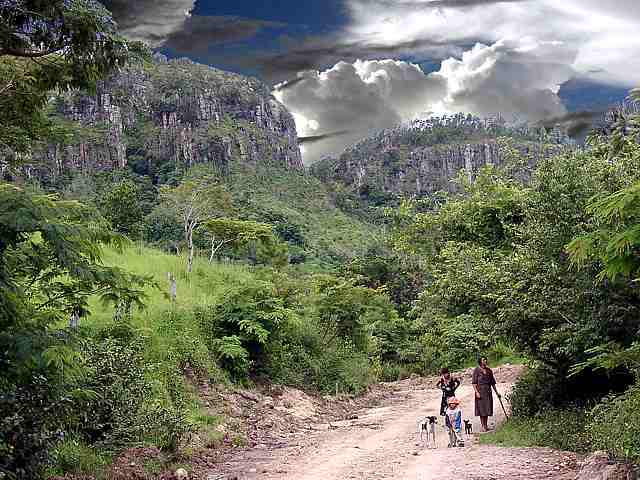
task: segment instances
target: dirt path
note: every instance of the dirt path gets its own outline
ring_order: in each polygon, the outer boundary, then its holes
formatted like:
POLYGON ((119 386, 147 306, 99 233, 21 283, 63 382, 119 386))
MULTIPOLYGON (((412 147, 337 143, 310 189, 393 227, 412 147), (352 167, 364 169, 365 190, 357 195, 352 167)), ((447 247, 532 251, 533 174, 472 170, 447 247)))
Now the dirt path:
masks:
MULTIPOLYGON (((575 479, 576 458, 571 454, 543 449, 517 449, 478 445, 476 435, 466 439, 466 446, 461 448, 447 448, 447 438, 441 424, 437 431, 437 449, 427 449, 418 442, 417 421, 425 416, 438 414, 441 397, 440 391, 428 385, 407 385, 405 389, 398 390, 381 406, 357 412, 357 419, 310 426, 309 432, 292 443, 284 443, 281 448, 254 448, 228 459, 222 470, 209 475, 209 479, 321 480, 364 479, 449 480, 550 479, 575 479)), ((474 433, 479 431, 479 421, 473 415, 473 390, 467 377, 457 392, 462 404, 464 418, 473 420, 474 433)), ((490 425, 503 420, 504 416, 496 400, 495 411, 499 414, 490 421, 490 425)), ((498 384, 498 390, 505 394, 511 391, 511 382, 498 384)), ((500 380, 499 370, 495 375, 500 380)))

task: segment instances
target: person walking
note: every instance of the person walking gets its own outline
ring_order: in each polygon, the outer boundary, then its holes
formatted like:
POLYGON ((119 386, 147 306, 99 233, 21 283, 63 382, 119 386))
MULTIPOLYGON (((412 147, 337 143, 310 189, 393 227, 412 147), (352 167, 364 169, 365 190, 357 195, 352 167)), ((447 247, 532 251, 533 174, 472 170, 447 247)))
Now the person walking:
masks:
POLYGON ((459 379, 452 376, 448 368, 442 368, 440 372, 441 376, 436 385, 436 387, 442 389, 442 397, 440 413, 441 416, 444 416, 447 408, 448 403, 447 401, 450 397, 454 397, 456 389, 458 388, 461 382, 459 379))
POLYGON ((489 367, 486 357, 480 357, 478 364, 473 373, 472 379, 472 383, 475 393, 475 415, 480 417, 481 425, 481 429, 484 433, 488 431, 488 417, 493 416, 493 401, 492 388, 498 397, 502 398, 496 387, 496 381, 493 372, 489 367))

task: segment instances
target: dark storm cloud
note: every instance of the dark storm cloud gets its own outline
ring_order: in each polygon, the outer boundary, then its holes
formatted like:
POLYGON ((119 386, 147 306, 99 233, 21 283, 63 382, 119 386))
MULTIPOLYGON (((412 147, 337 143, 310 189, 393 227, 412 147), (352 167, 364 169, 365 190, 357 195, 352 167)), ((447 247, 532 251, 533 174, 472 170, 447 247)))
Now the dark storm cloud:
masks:
POLYGON ((189 13, 195 5, 195 0, 102 0, 103 4, 112 12, 122 34, 129 38, 146 42, 153 46, 157 46, 173 33, 183 28, 189 13))
POLYGON ((285 27, 284 23, 266 21, 232 16, 193 16, 186 20, 183 27, 170 35, 163 45, 181 53, 199 53, 206 52, 209 46, 242 41, 252 38, 265 28, 272 28, 285 27))
MULTIPOLYGON (((335 41, 329 39, 321 40, 313 39, 303 43, 300 47, 290 49, 284 52, 275 54, 260 54, 243 59, 242 62, 258 68, 264 77, 271 82, 278 82, 292 77, 299 72, 311 70, 317 70, 341 61, 353 61, 357 59, 367 59, 385 57, 396 57, 408 54, 419 49, 424 59, 429 55, 436 59, 440 59, 452 55, 459 54, 461 49, 447 40, 421 38, 393 44, 387 44, 362 41, 347 42, 335 41)), ((284 88, 291 86, 287 84, 284 88)))
POLYGON ((195 4, 195 0, 104 0, 105 6, 110 9, 122 33, 127 37, 146 42, 155 47, 163 46, 184 54, 207 52, 209 46, 248 40, 266 28, 284 27, 282 23, 232 16, 191 16, 190 12, 195 4))
POLYGON ((315 143, 332 138, 337 137, 343 136, 352 133, 347 130, 340 131, 334 132, 319 135, 300 137, 298 138, 298 142, 300 145, 311 144, 315 143))
POLYGON ((559 127, 565 129, 568 135, 573 138, 583 137, 585 135, 594 127, 597 121, 601 118, 604 113, 603 111, 582 111, 578 112, 572 112, 565 115, 544 119, 537 124, 547 129, 551 129, 555 127, 559 127))

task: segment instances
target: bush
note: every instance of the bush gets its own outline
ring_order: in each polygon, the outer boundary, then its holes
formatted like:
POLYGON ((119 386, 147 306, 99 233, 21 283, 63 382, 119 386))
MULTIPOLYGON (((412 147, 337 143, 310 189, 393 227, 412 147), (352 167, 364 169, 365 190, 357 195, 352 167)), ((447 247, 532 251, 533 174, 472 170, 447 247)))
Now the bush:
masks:
POLYGON ((546 369, 542 367, 528 369, 518 380, 514 386, 510 399, 512 410, 514 417, 527 418, 532 417, 541 412, 550 410, 557 406, 566 402, 567 398, 567 393, 565 387, 564 380, 546 369))
POLYGON ((278 297, 274 285, 263 281, 254 281, 228 290, 221 301, 211 307, 198 308, 194 313, 211 351, 216 354, 222 367, 238 379, 245 377, 251 367, 257 369, 266 365, 265 346, 270 336, 282 324, 295 317, 296 313, 283 298, 278 297))
POLYGON ((152 440, 154 445, 158 446, 160 449, 172 452, 176 451, 185 444, 196 429, 195 425, 189 420, 187 409, 182 405, 170 405, 154 404, 146 409, 145 416, 147 423, 147 434, 152 440))
POLYGON ((413 329, 420 336, 415 346, 416 350, 416 363, 420 363, 422 372, 436 372, 442 367, 446 367, 452 370, 462 368, 471 363, 475 364, 477 357, 481 354, 492 351, 496 344, 493 339, 492 325, 482 316, 466 314, 451 318, 435 316, 428 308, 422 310, 425 306, 423 298, 413 313, 419 316, 413 329))
POLYGON ((449 368, 457 368, 461 367, 471 359, 474 360, 483 352, 487 351, 491 345, 492 341, 492 334, 491 327, 488 321, 481 317, 479 318, 472 315, 459 315, 457 318, 444 320, 443 325, 442 337, 439 340, 441 343, 440 347, 443 352, 441 360, 443 365, 449 365, 449 368))
POLYGON ((422 370, 415 365, 408 365, 390 361, 380 361, 378 360, 373 362, 371 369, 373 374, 378 381, 391 382, 401 380, 409 377, 413 373, 418 373, 422 370))
POLYGON ((59 439, 59 433, 57 429, 61 422, 60 412, 56 407, 58 396, 50 379, 42 375, 34 375, 31 382, 11 389, 3 387, 0 393, 0 479, 3 473, 19 480, 37 478, 41 471, 43 466, 49 459, 49 450, 59 439))
POLYGON ((81 402, 77 406, 76 415, 67 422, 69 428, 78 432, 92 444, 96 442, 113 449, 125 447, 140 442, 146 425, 139 421, 139 412, 152 393, 152 384, 147 378, 147 369, 139 346, 128 345, 114 339, 109 338, 101 341, 86 340, 82 342, 81 347, 89 373, 83 387, 95 393, 91 399, 81 402))
POLYGON ((590 445, 585 431, 586 419, 585 412, 577 409, 550 409, 530 417, 513 417, 496 431, 482 436, 480 439, 482 443, 493 443, 513 447, 546 447, 570 451, 585 452, 589 450, 590 445))
POLYGON ((630 374, 622 370, 607 372, 586 370, 577 375, 569 377, 564 377, 542 365, 538 366, 527 371, 517 382, 514 387, 511 400, 514 416, 531 417, 538 413, 551 409, 580 408, 590 408, 603 397, 612 392, 621 393, 629 384, 630 374))
POLYGON ((593 449, 600 450, 606 450, 619 459, 625 459, 635 463, 640 464, 640 423, 640 384, 638 383, 619 396, 611 396, 606 398, 593 409, 587 430, 593 449))
POLYGON ((319 390, 325 393, 349 393, 358 394, 363 392, 373 379, 368 358, 366 354, 358 351, 353 344, 348 341, 340 341, 335 347, 326 351, 319 360, 319 370, 317 378, 317 383, 319 390))
POLYGON ((100 478, 100 472, 108 462, 110 458, 99 455, 94 448, 89 446, 78 436, 74 434, 70 434, 59 444, 52 450, 51 457, 53 466, 48 469, 47 475, 85 474, 100 478))
POLYGON ((324 393, 361 393, 374 378, 367 353, 360 351, 347 339, 341 338, 329 345, 324 345, 321 334, 316 324, 309 322, 290 322, 287 328, 280 329, 268 346, 268 364, 265 371, 272 381, 301 388, 314 388, 324 393))
POLYGON ((269 377, 273 382, 292 386, 301 387, 317 386, 318 382, 318 377, 321 373, 319 356, 315 350, 311 350, 300 344, 278 341, 271 344, 269 348, 269 365, 267 369, 267 373, 269 377))

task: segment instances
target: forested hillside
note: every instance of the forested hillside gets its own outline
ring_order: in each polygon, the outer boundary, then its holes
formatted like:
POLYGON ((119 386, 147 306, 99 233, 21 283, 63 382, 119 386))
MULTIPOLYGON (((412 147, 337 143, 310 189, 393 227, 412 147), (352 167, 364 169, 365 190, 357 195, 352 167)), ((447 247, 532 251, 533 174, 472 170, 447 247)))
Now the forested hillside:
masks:
MULTIPOLYGON (((348 150, 336 162, 319 164, 311 175, 302 168, 292 117, 258 82, 183 61, 152 60, 147 49, 120 38, 107 10, 89 0, 32 5, 38 15, 52 20, 45 31, 29 30, 34 36, 0 36, 0 69, 2 76, 0 105, 12 113, 0 119, 0 148, 5 182, 0 184, 0 477, 15 479, 58 478, 126 478, 116 471, 125 452, 156 452, 144 461, 142 478, 171 478, 176 467, 247 444, 247 417, 223 408, 223 393, 239 389, 297 387, 315 395, 361 395, 373 383, 471 366, 483 355, 493 363, 517 361, 528 365, 510 399, 514 417, 492 440, 521 445, 539 445, 580 451, 606 450, 616 460, 640 463, 639 437, 640 309, 637 281, 640 274, 640 121, 636 109, 620 110, 580 148, 566 147, 564 138, 460 116, 454 125, 436 123, 386 131, 348 150)), ((0 14, 18 28, 36 15, 0 2, 0 14)))
POLYGON ((328 157, 315 164, 312 172, 329 183, 342 185, 349 191, 374 204, 405 195, 423 197, 430 197, 439 192, 455 192, 461 190, 452 180, 456 178, 459 171, 466 170, 471 179, 484 165, 509 163, 514 155, 522 159, 524 168, 520 174, 526 176, 540 159, 548 157, 576 145, 560 128, 548 132, 545 128, 526 125, 510 126, 501 118, 480 119, 471 115, 457 114, 448 116, 416 120, 389 130, 384 130, 349 147, 336 158, 328 157))
MULTIPOLYGON (((188 60, 169 60, 159 54, 140 62, 131 64, 97 83, 94 93, 79 90, 59 91, 48 99, 45 114, 52 127, 33 144, 29 152, 19 158, 22 168, 16 172, 7 169, 4 175, 35 177, 52 184, 70 176, 101 171, 113 171, 127 168, 137 173, 150 176, 159 181, 167 181, 173 171, 181 171, 197 164, 206 164, 224 171, 238 164, 254 166, 266 162, 293 169, 302 169, 302 163, 292 116, 270 94, 266 86, 255 80, 194 63, 188 60)), ((4 150, 5 164, 12 154, 4 150)))

